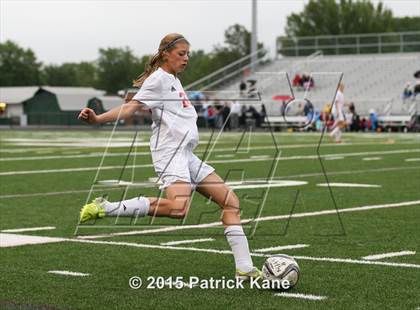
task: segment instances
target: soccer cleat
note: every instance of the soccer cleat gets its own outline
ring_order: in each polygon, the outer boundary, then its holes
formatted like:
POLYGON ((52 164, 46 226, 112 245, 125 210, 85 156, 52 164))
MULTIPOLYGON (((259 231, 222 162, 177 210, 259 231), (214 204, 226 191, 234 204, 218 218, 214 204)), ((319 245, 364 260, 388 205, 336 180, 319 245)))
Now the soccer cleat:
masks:
POLYGON ((104 205, 106 201, 104 197, 98 197, 93 200, 92 203, 84 205, 81 209, 80 212, 80 223, 83 223, 87 221, 99 218, 103 218, 105 216, 105 212, 104 205))
POLYGON ((252 278, 262 278, 263 274, 262 273, 257 267, 253 267, 250 272, 243 272, 238 269, 236 270, 235 277, 241 280, 248 280, 252 278))

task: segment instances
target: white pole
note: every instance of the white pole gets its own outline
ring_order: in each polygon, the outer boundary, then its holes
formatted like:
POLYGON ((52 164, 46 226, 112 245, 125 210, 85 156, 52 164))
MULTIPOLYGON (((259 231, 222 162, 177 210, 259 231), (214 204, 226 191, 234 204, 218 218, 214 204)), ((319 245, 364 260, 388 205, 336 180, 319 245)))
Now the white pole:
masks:
POLYGON ((252 22, 251 43, 251 55, 252 53, 251 62, 251 71, 254 72, 257 59, 257 53, 256 55, 257 47, 257 0, 252 0, 252 22))

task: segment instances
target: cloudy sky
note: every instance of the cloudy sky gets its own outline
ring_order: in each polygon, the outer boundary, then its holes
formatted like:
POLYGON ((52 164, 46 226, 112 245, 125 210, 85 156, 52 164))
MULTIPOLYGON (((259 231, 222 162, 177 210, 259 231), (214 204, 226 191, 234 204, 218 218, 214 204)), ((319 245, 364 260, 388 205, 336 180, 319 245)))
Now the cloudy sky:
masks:
MULTIPOLYGON (((239 23, 251 30, 251 0, 41 0, 0 0, 0 41, 13 40, 23 47, 33 49, 39 60, 45 63, 55 63, 89 61, 98 58, 98 48, 129 46, 138 56, 154 53, 161 38, 167 33, 176 32, 184 34, 192 44, 192 49, 203 49, 209 52, 216 43, 223 43, 224 31, 231 25, 239 23)), ((302 11, 307 0, 258 0, 258 40, 273 49, 276 36, 283 35, 287 16, 302 11)), ((385 6, 393 11, 394 16, 420 16, 420 0, 383 0, 385 6)))

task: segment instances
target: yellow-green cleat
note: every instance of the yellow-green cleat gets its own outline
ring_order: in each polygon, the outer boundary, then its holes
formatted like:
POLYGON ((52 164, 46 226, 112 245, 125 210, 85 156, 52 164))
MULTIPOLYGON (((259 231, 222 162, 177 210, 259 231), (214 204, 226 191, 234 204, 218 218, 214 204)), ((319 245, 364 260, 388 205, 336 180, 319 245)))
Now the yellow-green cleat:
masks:
POLYGON ((259 278, 263 279, 263 275, 262 273, 257 267, 253 267, 251 271, 247 272, 243 272, 238 269, 236 269, 235 277, 241 280, 248 280, 252 278, 254 279, 259 278))
POLYGON ((103 218, 105 216, 105 212, 104 205, 107 201, 102 197, 98 197, 93 200, 92 203, 87 204, 82 207, 80 211, 80 223, 83 223, 87 221, 99 218, 103 218))

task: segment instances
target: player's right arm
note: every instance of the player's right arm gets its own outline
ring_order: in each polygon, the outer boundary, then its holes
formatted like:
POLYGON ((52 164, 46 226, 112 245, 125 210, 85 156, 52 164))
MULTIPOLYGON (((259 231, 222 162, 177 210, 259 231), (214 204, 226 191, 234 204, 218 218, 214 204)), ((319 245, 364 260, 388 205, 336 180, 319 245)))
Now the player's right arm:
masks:
POLYGON ((90 108, 83 108, 77 118, 90 124, 100 124, 114 121, 118 119, 126 119, 133 115, 137 111, 147 111, 150 109, 146 105, 136 100, 132 100, 127 103, 123 104, 108 111, 102 114, 98 115, 90 108))

